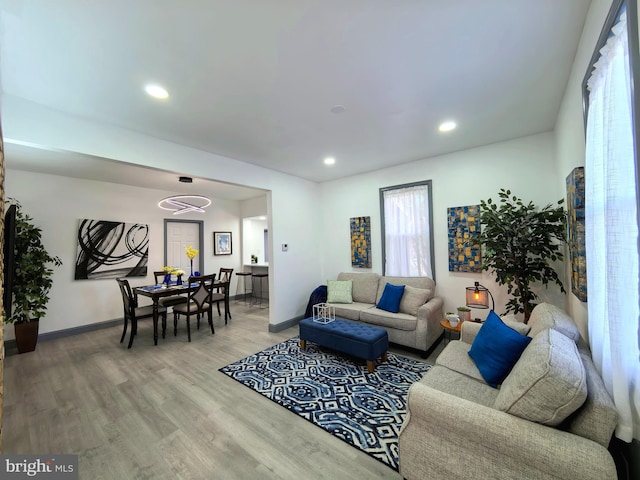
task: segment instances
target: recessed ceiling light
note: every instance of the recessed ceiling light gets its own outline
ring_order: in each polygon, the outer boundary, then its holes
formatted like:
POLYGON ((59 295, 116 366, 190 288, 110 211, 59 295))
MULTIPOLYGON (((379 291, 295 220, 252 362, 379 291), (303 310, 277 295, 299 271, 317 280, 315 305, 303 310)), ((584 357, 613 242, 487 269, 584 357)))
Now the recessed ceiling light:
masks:
POLYGON ((454 130, 457 126, 456 122, 452 121, 446 121, 442 123, 441 123, 439 127, 439 131, 442 132, 448 132, 454 130))
POLYGON ((341 105, 335 105, 329 110, 333 113, 336 114, 340 114, 345 112, 346 108, 345 106, 341 105))
POLYGON ((324 164, 327 165, 331 165, 335 164, 335 158, 331 157, 326 157, 324 160, 324 164))
POLYGON ((151 96, 155 98, 161 99, 165 99, 169 97, 168 91, 162 87, 158 85, 153 84, 149 84, 145 86, 145 91, 151 96))

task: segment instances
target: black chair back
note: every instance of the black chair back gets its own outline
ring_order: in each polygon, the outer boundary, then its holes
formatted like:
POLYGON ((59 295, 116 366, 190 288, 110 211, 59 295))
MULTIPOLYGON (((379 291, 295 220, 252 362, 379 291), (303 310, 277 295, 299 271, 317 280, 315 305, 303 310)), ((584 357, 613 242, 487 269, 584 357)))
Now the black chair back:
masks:
POLYGON ((211 308, 212 296, 216 274, 210 274, 212 275, 192 276, 189 277, 189 285, 198 284, 189 294, 189 300, 187 304, 187 314, 194 313, 201 313, 211 308), (195 309, 191 308, 195 305, 195 309))
POLYGON ((153 273, 156 285, 157 283, 158 285, 163 283, 164 277, 166 274, 166 272, 164 271, 154 271, 153 273))
POLYGON ((125 318, 131 321, 134 315, 135 304, 130 286, 128 280, 120 278, 116 278, 117 282, 119 286, 121 293, 123 302, 124 312, 125 318))
POLYGON ((234 269, 224 268, 220 268, 218 277, 219 281, 220 282, 229 283, 231 280, 232 274, 234 269))

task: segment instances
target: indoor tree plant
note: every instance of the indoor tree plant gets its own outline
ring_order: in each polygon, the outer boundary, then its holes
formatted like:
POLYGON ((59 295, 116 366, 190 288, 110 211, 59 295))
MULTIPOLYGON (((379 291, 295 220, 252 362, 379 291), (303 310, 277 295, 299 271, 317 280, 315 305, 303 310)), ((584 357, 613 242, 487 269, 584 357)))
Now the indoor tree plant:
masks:
POLYGON ((559 200, 555 206, 550 203, 540 210, 531 202, 525 204, 521 199, 511 194, 511 190, 499 189, 499 203, 495 203, 490 199, 481 201, 481 232, 477 239, 483 249, 483 260, 482 269, 494 271, 498 285, 507 285, 507 291, 513 297, 507 304, 507 312, 524 313, 525 323, 528 321, 537 296, 532 289, 533 284, 540 283, 546 286, 550 283, 556 283, 565 294, 562 282, 550 263, 563 259, 562 248, 566 238, 566 214, 562 205, 564 200, 559 200))
POLYGON ((15 261, 15 266, 13 284, 13 292, 12 311, 6 313, 7 322, 14 323, 16 339, 20 353, 34 350, 37 340, 39 321, 45 314, 52 284, 53 266, 60 266, 63 262, 56 256, 51 256, 44 247, 42 243, 41 229, 33 224, 33 219, 24 213, 19 202, 10 198, 9 203, 16 206, 15 240, 13 253, 15 261))

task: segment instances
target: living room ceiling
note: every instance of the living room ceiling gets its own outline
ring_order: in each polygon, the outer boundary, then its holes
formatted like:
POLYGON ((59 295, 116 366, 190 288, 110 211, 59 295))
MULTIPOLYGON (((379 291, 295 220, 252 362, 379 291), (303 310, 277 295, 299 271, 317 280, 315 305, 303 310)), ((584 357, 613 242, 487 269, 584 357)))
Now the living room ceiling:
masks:
MULTIPOLYGON (((22 98, 87 120, 112 125, 319 182, 546 131, 553 129, 591 0, 240 0, 59 0, 53 1, 1 0, 0 74, 3 94, 22 98), (144 93, 146 83, 158 83, 169 91, 169 98, 160 102, 144 93), (456 120, 457 129, 443 134, 437 128, 444 120, 456 120), (327 156, 335 157, 335 165, 328 167, 322 161, 327 156)), ((16 146, 7 145, 7 162, 18 169, 19 155, 12 155, 16 146)), ((31 170, 37 169, 37 156, 31 155, 31 170)), ((12 120, 2 112, 6 131, 12 120)), ((140 168, 128 177, 145 176, 140 168)))

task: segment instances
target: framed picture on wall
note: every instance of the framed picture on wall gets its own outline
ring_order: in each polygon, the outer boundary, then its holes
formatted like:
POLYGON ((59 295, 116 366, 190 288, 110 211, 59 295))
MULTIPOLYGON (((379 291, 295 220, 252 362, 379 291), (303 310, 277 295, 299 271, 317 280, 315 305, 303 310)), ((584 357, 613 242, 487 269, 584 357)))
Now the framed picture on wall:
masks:
POLYGON ((232 236, 231 232, 213 232, 214 255, 232 255, 232 236))

